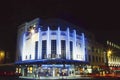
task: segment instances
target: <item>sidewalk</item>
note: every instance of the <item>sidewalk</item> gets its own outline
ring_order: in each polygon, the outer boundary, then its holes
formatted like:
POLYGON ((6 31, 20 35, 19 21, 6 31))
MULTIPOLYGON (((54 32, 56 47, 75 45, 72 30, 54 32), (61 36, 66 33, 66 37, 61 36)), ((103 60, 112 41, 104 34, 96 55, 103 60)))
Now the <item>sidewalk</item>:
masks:
POLYGON ((21 78, 26 79, 35 79, 36 80, 43 79, 47 80, 48 79, 54 80, 55 79, 81 79, 79 78, 84 79, 91 79, 92 77, 83 76, 79 75, 74 75, 76 76, 65 76, 53 77, 28 77, 20 76, 19 78, 23 79, 21 78))

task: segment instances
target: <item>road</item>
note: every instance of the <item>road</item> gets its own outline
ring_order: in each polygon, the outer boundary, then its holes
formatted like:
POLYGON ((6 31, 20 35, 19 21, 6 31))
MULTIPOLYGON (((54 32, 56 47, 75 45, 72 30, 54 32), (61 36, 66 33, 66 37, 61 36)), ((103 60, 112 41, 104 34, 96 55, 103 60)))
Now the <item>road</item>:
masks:
POLYGON ((64 76, 64 77, 59 77, 59 78, 55 77, 54 78, 53 77, 45 77, 43 78, 42 76, 41 78, 37 78, 36 79, 32 77, 28 78, 27 77, 22 77, 21 79, 20 77, 18 78, 18 77, 0 77, 0 80, 56 80, 57 79, 57 80, 63 80, 64 78, 65 80, 120 80, 120 76, 86 76, 86 77, 85 76, 69 76, 69 77, 64 76), (55 79, 54 79, 55 78, 55 79))

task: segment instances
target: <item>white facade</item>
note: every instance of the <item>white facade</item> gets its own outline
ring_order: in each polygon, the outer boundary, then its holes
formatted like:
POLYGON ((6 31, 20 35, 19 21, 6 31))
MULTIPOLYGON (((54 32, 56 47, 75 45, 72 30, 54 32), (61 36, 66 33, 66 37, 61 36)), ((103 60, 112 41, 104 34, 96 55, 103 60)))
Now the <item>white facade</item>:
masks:
POLYGON ((84 33, 78 34, 77 34, 76 30, 72 30, 72 32, 71 33, 70 28, 66 28, 66 30, 61 30, 61 26, 59 26, 57 30, 53 30, 48 26, 46 30, 42 30, 42 28, 45 26, 41 27, 40 22, 40 20, 38 19, 36 19, 32 21, 20 26, 18 32, 18 37, 17 54, 17 59, 18 61, 23 60, 21 61, 30 60, 49 59, 63 59, 62 55, 63 57, 64 55, 64 59, 72 60, 76 60, 85 61, 85 39, 84 33), (52 49, 56 49, 54 50, 53 51, 54 53, 55 51, 54 55, 53 55, 52 51, 52 49), (44 46, 43 44, 43 40, 46 44, 44 46), (52 39, 55 43, 53 46, 52 39), (43 52, 44 48, 46 49, 44 54, 44 52, 43 52), (44 56, 42 55, 45 54, 44 56), (51 57, 53 56, 54 56, 55 57, 51 57), (66 49, 63 49, 64 48, 66 49))

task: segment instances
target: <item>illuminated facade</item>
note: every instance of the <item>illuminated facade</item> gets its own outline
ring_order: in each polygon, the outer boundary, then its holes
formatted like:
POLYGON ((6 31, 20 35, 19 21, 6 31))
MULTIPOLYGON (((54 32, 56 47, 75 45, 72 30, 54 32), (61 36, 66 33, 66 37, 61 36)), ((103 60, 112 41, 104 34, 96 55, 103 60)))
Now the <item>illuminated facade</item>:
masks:
POLYGON ((87 33, 86 38, 86 42, 85 40, 86 43, 85 44, 87 56, 86 54, 87 58, 86 58, 90 65, 86 67, 89 67, 86 69, 88 69, 90 73, 97 74, 98 74, 102 73, 107 72, 106 63, 105 65, 106 61, 106 57, 105 50, 103 49, 105 49, 103 45, 97 42, 96 41, 94 35, 91 33, 87 33))
POLYGON ((120 46, 116 44, 114 44, 114 43, 110 41, 106 41, 106 45, 107 43, 106 48, 107 59, 107 61, 108 59, 107 64, 110 68, 110 70, 111 72, 116 70, 117 71, 118 70, 119 72, 120 68, 119 69, 120 65, 120 53, 119 55, 120 51, 120 46))
POLYGON ((80 73, 80 67, 83 71, 86 66, 83 64, 86 64, 86 55, 87 55, 85 51, 85 37, 84 33, 80 32, 77 32, 74 28, 73 30, 68 26, 72 26, 70 25, 66 26, 67 23, 60 22, 58 23, 55 21, 53 24, 52 21, 49 25, 47 22, 44 22, 37 18, 37 19, 34 20, 26 23, 19 26, 18 33, 17 49, 16 64, 17 64, 16 71, 18 73, 22 73, 23 76, 29 76, 27 77, 34 76, 38 76, 36 77, 43 76, 61 76, 65 75, 68 76, 78 74, 80 73), (56 29, 52 26, 57 26, 57 28, 56 29), (63 25, 64 27, 66 29, 63 29, 63 25), (55 29, 51 29, 51 27, 53 28, 55 29), (76 67, 80 66, 79 67, 79 68, 76 67))

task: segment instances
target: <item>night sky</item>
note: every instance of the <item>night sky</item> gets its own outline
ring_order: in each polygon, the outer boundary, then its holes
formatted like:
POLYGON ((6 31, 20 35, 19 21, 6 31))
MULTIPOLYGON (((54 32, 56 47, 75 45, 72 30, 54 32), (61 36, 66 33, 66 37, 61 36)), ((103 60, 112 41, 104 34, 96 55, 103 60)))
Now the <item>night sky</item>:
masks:
POLYGON ((9 52, 10 54, 14 54, 16 51, 16 46, 17 28, 18 26, 27 21, 30 21, 38 17, 42 19, 54 18, 58 18, 63 19, 78 26, 83 28, 88 31, 93 33, 94 34, 97 41, 102 43, 106 41, 107 40, 109 40, 115 43, 120 45, 120 7, 119 2, 104 2, 88 1, 82 2, 79 0, 38 0, 32 0, 34 1, 26 0, 16 0, 8 1, 10 0, 2 2, 1 1, 0 12, 0 49, 2 49, 9 52))

